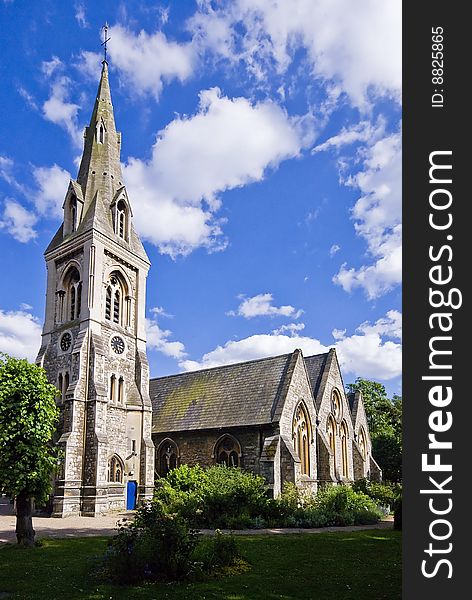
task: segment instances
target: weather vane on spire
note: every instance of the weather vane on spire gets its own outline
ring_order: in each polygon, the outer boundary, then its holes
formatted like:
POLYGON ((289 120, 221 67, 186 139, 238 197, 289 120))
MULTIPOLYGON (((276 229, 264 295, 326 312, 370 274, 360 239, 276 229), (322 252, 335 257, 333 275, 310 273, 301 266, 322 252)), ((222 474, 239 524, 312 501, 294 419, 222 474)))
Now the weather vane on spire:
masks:
POLYGON ((108 37, 108 24, 107 21, 103 27, 103 32, 104 40, 101 45, 102 46, 104 47, 104 57, 105 63, 107 60, 107 42, 111 40, 111 37, 108 37))

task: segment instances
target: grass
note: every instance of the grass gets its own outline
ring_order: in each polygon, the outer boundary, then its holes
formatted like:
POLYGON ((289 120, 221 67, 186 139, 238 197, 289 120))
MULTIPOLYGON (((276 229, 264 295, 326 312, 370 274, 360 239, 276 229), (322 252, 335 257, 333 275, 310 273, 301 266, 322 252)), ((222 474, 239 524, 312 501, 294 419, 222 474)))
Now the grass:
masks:
POLYGON ((97 578, 97 567, 106 547, 106 538, 45 539, 42 547, 25 550, 12 545, 0 548, 0 598, 20 600, 77 600, 152 600, 170 599, 213 600, 270 600, 274 599, 293 600, 307 599, 328 600, 395 600, 401 598, 401 533, 390 530, 365 530, 367 531, 275 536, 251 536, 236 538, 243 554, 252 565, 250 572, 197 583, 150 584, 134 587, 108 585, 97 578))

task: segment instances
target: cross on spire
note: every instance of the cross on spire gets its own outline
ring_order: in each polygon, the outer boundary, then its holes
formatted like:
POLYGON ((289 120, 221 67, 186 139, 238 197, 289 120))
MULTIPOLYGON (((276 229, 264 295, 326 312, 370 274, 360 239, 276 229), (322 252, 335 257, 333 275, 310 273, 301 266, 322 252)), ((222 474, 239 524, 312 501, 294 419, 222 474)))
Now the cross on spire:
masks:
POLYGON ((107 42, 111 40, 111 37, 108 37, 108 24, 107 21, 103 27, 103 34, 104 40, 101 45, 102 46, 104 47, 104 61, 107 62, 107 42))

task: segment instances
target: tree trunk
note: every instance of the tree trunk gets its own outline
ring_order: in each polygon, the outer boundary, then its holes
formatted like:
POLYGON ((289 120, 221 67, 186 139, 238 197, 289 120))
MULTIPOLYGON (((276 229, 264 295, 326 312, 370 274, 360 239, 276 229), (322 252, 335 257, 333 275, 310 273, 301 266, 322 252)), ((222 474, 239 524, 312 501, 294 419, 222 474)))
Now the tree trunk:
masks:
POLYGON ((18 544, 25 546, 33 546, 34 544, 35 532, 33 528, 32 518, 33 504, 33 499, 29 497, 24 493, 20 493, 16 499, 16 533, 18 544))

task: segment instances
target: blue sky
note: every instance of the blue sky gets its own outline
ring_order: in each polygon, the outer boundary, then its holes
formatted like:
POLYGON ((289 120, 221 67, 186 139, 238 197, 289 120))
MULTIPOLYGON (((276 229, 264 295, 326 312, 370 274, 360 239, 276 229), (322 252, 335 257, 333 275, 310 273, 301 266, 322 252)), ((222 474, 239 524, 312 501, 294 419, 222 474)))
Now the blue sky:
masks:
POLYGON ((150 2, 71 2, 0 0, 0 77, 0 266, 4 274, 0 299, 0 351, 34 360, 41 339, 46 273, 42 254, 60 222, 68 180, 76 177, 84 127, 89 121, 100 73, 102 25, 108 20, 110 79, 117 127, 122 133, 123 173, 134 213, 134 221, 152 262, 147 291, 148 351, 152 376, 283 353, 301 347, 306 356, 336 345, 346 384, 359 376, 383 382, 390 393, 401 393, 401 2, 362 0, 245 0, 150 2))

